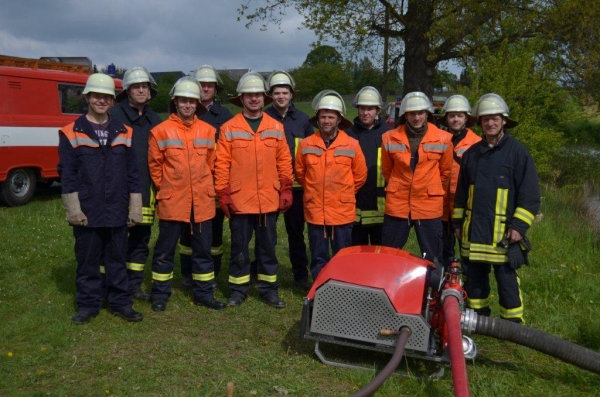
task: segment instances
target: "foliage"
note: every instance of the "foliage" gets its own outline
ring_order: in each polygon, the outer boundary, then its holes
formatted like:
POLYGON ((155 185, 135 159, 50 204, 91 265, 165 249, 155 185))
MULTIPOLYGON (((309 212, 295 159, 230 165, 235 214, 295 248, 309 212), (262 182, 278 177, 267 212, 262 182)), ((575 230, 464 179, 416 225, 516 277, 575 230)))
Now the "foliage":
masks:
MULTIPOLYGON (((66 223, 59 188, 39 189, 32 203, 22 207, 0 207, 0 223, 6 232, 0 242, 3 263, 0 267, 0 316, 3 321, 0 343, 0 396, 108 396, 224 396, 227 382, 235 383, 235 396, 347 396, 372 380, 388 361, 391 355, 346 347, 335 348, 336 358, 370 368, 366 370, 356 370, 321 364, 314 352, 314 342, 298 338, 304 294, 294 287, 283 219, 279 217, 276 251, 281 264, 279 273, 280 291, 289 307, 276 311, 259 301, 257 288, 251 288, 249 300, 239 308, 214 311, 191 304, 191 294, 180 287, 181 279, 178 262, 174 271, 173 292, 166 312, 154 313, 148 303, 136 303, 135 308, 146 316, 141 323, 129 324, 103 310, 89 325, 71 326, 70 316, 74 314, 75 266, 72 230, 66 223)), ((543 190, 543 221, 534 224, 528 234, 532 242, 531 265, 519 270, 525 301, 527 325, 599 352, 600 319, 597 309, 600 298, 600 273, 598 240, 577 203, 581 197, 577 190, 543 190)), ((595 396, 600 388, 600 377, 516 344, 472 334, 480 354, 466 366, 472 396, 595 396)), ((391 376, 374 395, 378 397, 415 396, 453 396, 450 368, 441 379, 415 378, 427 366, 425 361, 405 360, 401 368, 414 376, 391 376)), ((225 227, 223 268, 218 278, 217 299, 228 297, 227 279, 230 239, 227 223, 225 227)), ((492 314, 498 316, 497 292, 493 286, 492 314)), ((149 257, 144 288, 149 290, 151 273, 149 257)), ((413 235, 407 248, 417 253, 413 235)), ((158 228, 155 224, 151 246, 155 241, 158 228)), ((322 343, 321 348, 327 353, 328 344, 322 343)))
POLYGON ((457 76, 453 73, 447 70, 443 69, 439 69, 436 73, 434 81, 434 89, 438 92, 455 92, 458 87, 458 81, 457 76))
POLYGON ((311 100, 316 94, 324 89, 332 89, 341 94, 352 93, 352 75, 340 64, 320 63, 310 67, 300 67, 289 71, 299 88, 295 95, 297 100, 311 100))
POLYGON ((556 157, 564 148, 565 143, 561 130, 562 123, 571 122, 581 117, 577 104, 570 94, 556 83, 553 65, 541 63, 537 55, 543 43, 533 40, 522 44, 510 44, 506 41, 493 53, 486 47, 482 48, 477 56, 478 69, 470 71, 471 89, 467 91, 471 102, 474 105, 479 97, 486 92, 495 92, 504 98, 510 108, 510 118, 518 121, 519 125, 512 132, 516 138, 523 142, 530 150, 535 159, 539 174, 543 181, 554 182, 559 175, 562 164, 556 162, 556 157))
POLYGON ((156 82, 157 84, 157 94, 155 98, 154 97, 150 103, 152 109, 159 113, 163 113, 168 112, 168 107, 171 100, 169 93, 173 86, 177 80, 176 74, 172 73, 167 73, 159 78, 156 82))
POLYGON ((340 53, 333 47, 325 45, 322 45, 315 48, 308 53, 306 58, 301 67, 311 68, 322 63, 326 63, 341 66, 343 62, 343 59, 340 53))
POLYGON ((320 43, 324 41, 334 41, 346 52, 354 54, 368 54, 378 59, 382 57, 383 37, 392 38, 388 52, 390 74, 403 63, 404 91, 423 91, 429 95, 433 93, 436 66, 441 62, 449 60, 462 60, 466 62, 484 46, 493 52, 504 42, 516 43, 539 37, 548 43, 547 58, 563 63, 562 76, 567 76, 575 82, 587 85, 590 93, 597 95, 598 77, 598 62, 600 43, 597 22, 600 18, 600 7, 586 0, 566 0, 548 1, 526 0, 493 0, 482 2, 474 0, 376 0, 264 0, 260 1, 242 0, 239 10, 239 19, 245 18, 248 26, 254 23, 261 23, 264 30, 270 23, 280 27, 287 8, 292 7, 305 18, 303 25, 316 33, 320 43), (583 65, 583 70, 576 68, 583 65))

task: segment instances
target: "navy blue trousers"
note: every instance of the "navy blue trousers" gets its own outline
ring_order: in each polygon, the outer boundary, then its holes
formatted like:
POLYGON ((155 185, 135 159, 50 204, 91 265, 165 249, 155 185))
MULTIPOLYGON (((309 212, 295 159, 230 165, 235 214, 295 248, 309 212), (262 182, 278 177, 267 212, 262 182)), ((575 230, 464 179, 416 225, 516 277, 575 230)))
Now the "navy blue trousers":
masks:
POLYGON ((167 299, 171 294, 171 281, 173 277, 174 261, 174 255, 178 241, 184 228, 190 229, 190 243, 192 251, 191 260, 191 267, 193 283, 193 293, 195 299, 206 299, 213 296, 214 265, 210 252, 212 237, 212 226, 210 220, 198 223, 159 220, 159 235, 155 246, 152 267, 153 277, 152 300, 167 299))
POLYGON ((309 244, 312 258, 310 266, 313 279, 314 281, 321 270, 337 252, 343 248, 348 247, 352 245, 352 235, 353 223, 344 225, 332 226, 317 225, 308 223, 309 240, 309 244), (331 246, 331 256, 329 251, 331 246))
POLYGON ((442 223, 441 218, 422 220, 414 220, 395 217, 385 214, 382 235, 382 245, 400 249, 404 247, 408 239, 411 228, 415 228, 418 244, 421 251, 421 255, 431 261, 437 258, 442 258, 443 253, 442 232, 442 223))
POLYGON ((104 265, 105 269, 106 296, 112 310, 132 306, 132 294, 129 290, 126 261, 127 241, 127 229, 124 224, 122 227, 93 228, 73 226, 73 232, 75 239, 75 254, 77 262, 76 283, 76 302, 78 310, 83 310, 97 313, 101 309, 103 275, 102 277, 99 266, 104 265))

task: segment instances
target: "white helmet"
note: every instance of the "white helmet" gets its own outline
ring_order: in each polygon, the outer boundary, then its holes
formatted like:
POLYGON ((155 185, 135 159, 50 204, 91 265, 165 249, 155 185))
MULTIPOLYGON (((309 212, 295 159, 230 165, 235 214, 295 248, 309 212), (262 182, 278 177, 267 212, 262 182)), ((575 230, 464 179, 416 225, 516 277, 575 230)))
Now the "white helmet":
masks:
POLYGON ((88 77, 86 84, 82 92, 83 96, 91 92, 111 95, 111 96, 115 97, 115 84, 113 78, 106 74, 100 73, 94 73, 88 77))
POLYGON ((350 128, 354 124, 344 117, 346 110, 345 103, 341 95, 335 91, 330 89, 326 89, 317 94, 313 100, 311 106, 315 111, 315 115, 308 120, 313 126, 318 128, 318 116, 319 110, 333 110, 338 112, 342 119, 339 125, 339 128, 344 129, 350 128))
POLYGON ((183 97, 196 99, 198 101, 198 105, 196 113, 199 116, 206 113, 207 109, 201 103, 203 93, 202 92, 199 84, 196 79, 189 76, 185 76, 176 81, 169 93, 172 100, 169 105, 169 109, 170 113, 176 112, 176 108, 173 100, 177 97, 183 97))
POLYGON ((141 67, 134 67, 126 71, 123 77, 123 90, 115 97, 119 102, 127 97, 128 95, 127 91, 131 85, 139 83, 149 83, 150 89, 150 97, 147 99, 149 100, 157 95, 156 83, 151 74, 145 68, 141 67))
POLYGON ((453 95, 448 97, 443 106, 441 110, 440 115, 439 123, 445 126, 447 126, 446 114, 452 112, 464 112, 467 116, 467 120, 464 127, 470 127, 476 123, 476 118, 471 115, 471 107, 467 98, 462 95, 453 95))
POLYGON ((272 102, 272 98, 269 96, 267 94, 268 89, 265 81, 262 75, 256 72, 248 72, 241 77, 239 81, 236 89, 238 96, 230 98, 229 99, 230 102, 239 107, 243 107, 241 100, 241 95, 247 93, 264 93, 264 105, 266 106, 272 102))
POLYGON ((473 116, 477 118, 482 116, 500 114, 505 118, 506 122, 505 127, 510 128, 517 126, 519 123, 509 118, 509 109, 505 101, 497 94, 493 93, 489 93, 483 95, 478 101, 473 110, 473 116))
POLYGON ((377 107, 381 109, 385 107, 385 105, 378 90, 371 86, 365 86, 360 90, 354 98, 351 103, 352 106, 358 108, 358 106, 373 106, 377 107))
POLYGON ((217 72, 212 66, 208 65, 202 65, 193 72, 193 76, 198 82, 203 83, 215 83, 216 87, 216 92, 221 93, 224 89, 224 85, 221 78, 217 72))
POLYGON ((292 76, 288 73, 284 71, 273 71, 267 80, 268 82, 269 93, 272 93, 273 87, 282 85, 289 86, 292 92, 294 92, 295 86, 295 82, 292 76))
POLYGON ((435 119, 433 118, 434 111, 433 106, 429 98, 423 92, 409 92, 402 100, 399 111, 399 124, 405 124, 406 120, 405 113, 410 112, 420 111, 424 110, 428 112, 428 121, 433 123, 435 119))

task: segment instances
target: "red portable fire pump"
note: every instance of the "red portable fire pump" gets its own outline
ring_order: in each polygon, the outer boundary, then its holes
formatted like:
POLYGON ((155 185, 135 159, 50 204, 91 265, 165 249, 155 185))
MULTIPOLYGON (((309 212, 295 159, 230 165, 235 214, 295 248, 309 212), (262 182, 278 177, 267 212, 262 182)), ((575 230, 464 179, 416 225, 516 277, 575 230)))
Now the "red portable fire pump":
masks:
POLYGON ((532 348, 593 372, 600 374, 600 354, 538 330, 505 320, 477 315, 474 311, 464 307, 465 293, 462 287, 460 263, 454 262, 445 274, 442 265, 422 259, 402 250, 379 246, 356 246, 343 249, 323 268, 304 300, 300 334, 301 338, 315 340, 315 353, 323 363, 347 367, 357 366, 327 359, 320 347, 321 342, 394 354, 385 368, 366 386, 353 396, 367 396, 374 392, 397 367, 403 356, 432 361, 440 364, 440 370, 431 376, 442 376, 444 365, 451 364, 455 396, 468 396, 469 392, 465 358, 474 358, 477 353, 475 343, 468 335, 476 333, 514 342, 532 348))

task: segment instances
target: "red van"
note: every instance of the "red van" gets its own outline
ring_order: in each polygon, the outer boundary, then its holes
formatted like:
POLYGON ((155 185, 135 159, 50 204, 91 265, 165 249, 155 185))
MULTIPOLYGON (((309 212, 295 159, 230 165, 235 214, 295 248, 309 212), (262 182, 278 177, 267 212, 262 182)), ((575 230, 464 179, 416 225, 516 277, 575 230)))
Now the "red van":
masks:
MULTIPOLYGON (((37 183, 51 183, 58 180, 57 164, 58 160, 58 129, 68 124, 87 111, 87 106, 80 93, 93 69, 89 58, 68 58, 77 60, 84 59, 82 63, 63 63, 60 58, 40 59, 19 58, 0 55, 0 201, 9 206, 24 205, 32 199, 37 183)), ((115 80, 116 86, 121 89, 121 80, 115 80)))

